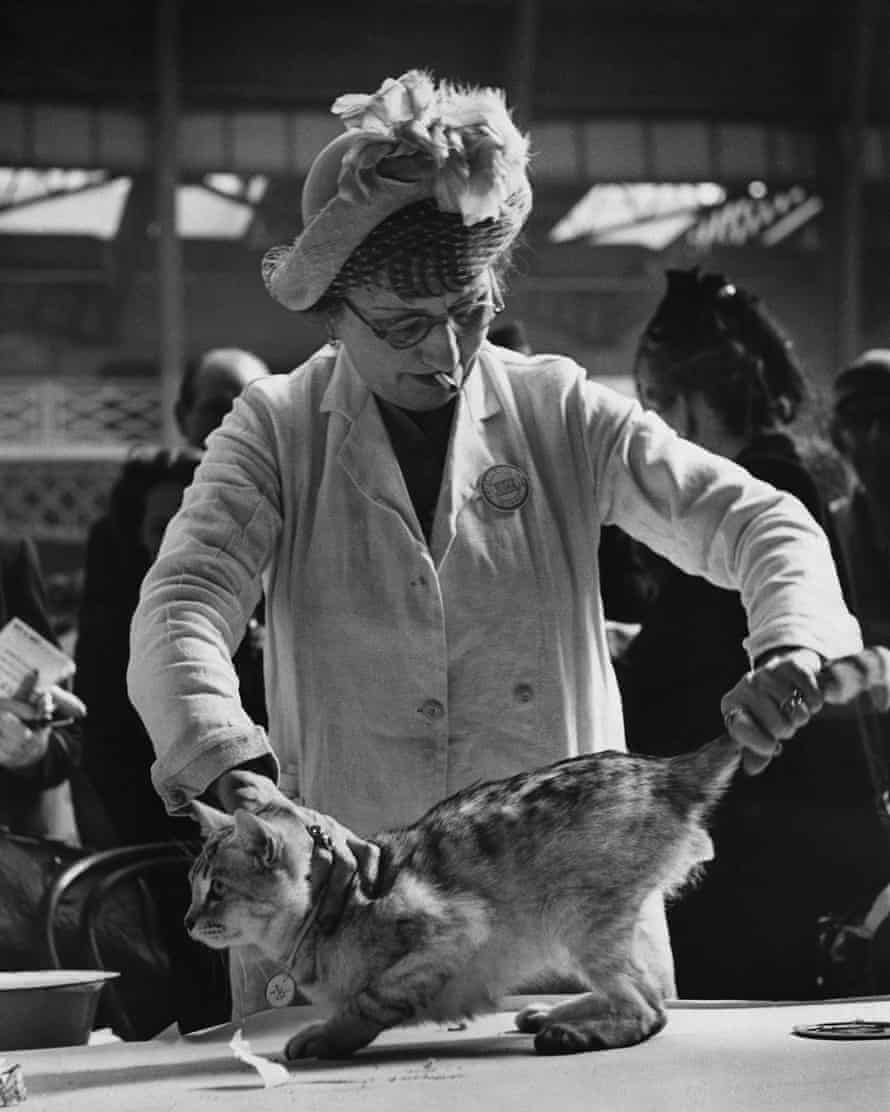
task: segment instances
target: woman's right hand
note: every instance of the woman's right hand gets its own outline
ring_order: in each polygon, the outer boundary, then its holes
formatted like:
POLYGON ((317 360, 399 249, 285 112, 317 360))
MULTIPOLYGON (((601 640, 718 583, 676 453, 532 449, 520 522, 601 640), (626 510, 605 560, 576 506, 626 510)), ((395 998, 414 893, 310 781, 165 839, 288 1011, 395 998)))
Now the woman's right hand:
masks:
POLYGON ((24 771, 40 762, 46 754, 52 729, 82 717, 86 714, 86 707, 78 697, 55 685, 42 689, 36 688, 36 673, 24 683, 14 698, 0 698, 0 767, 14 771, 24 771))
MULTIPOLYGON (((372 897, 377 881, 379 862, 379 848, 374 842, 364 839, 326 814, 299 808, 327 837, 327 846, 317 846, 315 853, 328 858, 329 879, 325 889, 319 916, 319 924, 326 933, 334 928, 356 884, 365 897, 372 897)), ((292 810, 296 805, 284 795, 268 776, 237 768, 223 773, 207 790, 230 815, 239 809, 257 812, 268 806, 277 806, 292 810)))

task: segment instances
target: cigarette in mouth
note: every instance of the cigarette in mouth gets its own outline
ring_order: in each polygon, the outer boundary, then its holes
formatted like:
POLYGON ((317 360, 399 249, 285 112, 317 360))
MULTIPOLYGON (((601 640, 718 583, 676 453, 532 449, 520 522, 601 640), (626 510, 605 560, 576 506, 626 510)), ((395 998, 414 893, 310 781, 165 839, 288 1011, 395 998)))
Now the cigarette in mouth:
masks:
POLYGON ((447 389, 451 390, 457 388, 457 382, 450 374, 443 372, 438 372, 433 377, 437 383, 447 389))

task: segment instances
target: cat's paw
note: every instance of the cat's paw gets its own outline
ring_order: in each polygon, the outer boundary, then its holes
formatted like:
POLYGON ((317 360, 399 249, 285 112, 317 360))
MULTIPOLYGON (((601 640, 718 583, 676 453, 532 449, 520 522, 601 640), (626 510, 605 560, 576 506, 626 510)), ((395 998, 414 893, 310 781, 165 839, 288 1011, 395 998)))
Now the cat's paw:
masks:
POLYGON ((351 1049, 345 1050, 332 1039, 326 1023, 316 1023, 303 1028, 287 1042, 284 1053, 287 1061, 310 1058, 330 1058, 347 1056, 351 1053, 351 1049))
POLYGON ((552 1009, 551 1005, 540 1003, 534 1003, 523 1008, 516 1014, 514 1021, 516 1029, 521 1032, 535 1034, 540 1031, 547 1019, 552 1009))
POLYGON ((383 1029, 382 1025, 364 1017, 340 1014, 326 1021, 309 1025, 301 1030, 288 1041, 285 1048, 285 1057, 290 1060, 309 1058, 345 1058, 369 1044, 383 1029))
POLYGON ((615 1014, 580 1020, 567 1020, 547 1022, 538 1031, 534 1040, 535 1051, 540 1054, 567 1054, 631 1046, 639 1043, 654 1035, 664 1027, 667 1018, 661 1010, 652 1017, 631 1014, 625 1015, 615 1014))

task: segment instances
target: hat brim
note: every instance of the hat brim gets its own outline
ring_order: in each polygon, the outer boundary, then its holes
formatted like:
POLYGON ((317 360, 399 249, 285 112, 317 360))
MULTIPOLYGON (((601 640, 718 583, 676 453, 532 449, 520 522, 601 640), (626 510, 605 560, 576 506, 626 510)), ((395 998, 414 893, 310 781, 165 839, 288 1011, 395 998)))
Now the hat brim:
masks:
POLYGON ((391 215, 410 204, 433 196, 430 181, 415 181, 405 182, 391 179, 385 192, 378 193, 361 205, 336 194, 313 219, 289 248, 279 248, 269 253, 264 261, 264 280, 271 295, 288 309, 297 311, 310 309, 325 293, 352 253, 378 225, 391 215))

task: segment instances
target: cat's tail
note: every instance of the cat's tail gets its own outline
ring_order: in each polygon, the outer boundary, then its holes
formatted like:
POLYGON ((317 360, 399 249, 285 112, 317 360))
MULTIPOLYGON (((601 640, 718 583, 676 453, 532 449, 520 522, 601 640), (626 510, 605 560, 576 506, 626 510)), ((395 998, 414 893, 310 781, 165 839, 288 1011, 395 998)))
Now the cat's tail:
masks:
POLYGON ((738 768, 743 748, 726 733, 694 751, 669 758, 669 773, 673 797, 683 800, 691 812, 706 813, 717 803, 724 793, 738 768))
MULTIPOLYGON (((819 675, 819 684, 828 703, 844 705, 861 698, 873 710, 884 712, 890 709, 890 649, 882 646, 871 646, 849 655, 826 662, 819 675)), ((691 809, 707 811, 721 798, 738 766, 742 750, 739 744, 725 733, 697 750, 670 759, 672 786, 680 798, 684 798, 691 809)))

